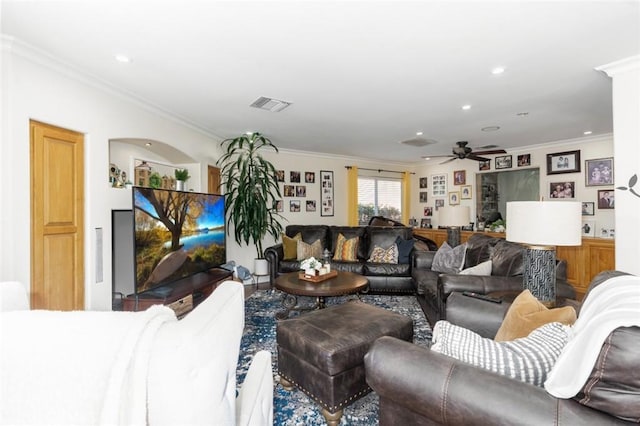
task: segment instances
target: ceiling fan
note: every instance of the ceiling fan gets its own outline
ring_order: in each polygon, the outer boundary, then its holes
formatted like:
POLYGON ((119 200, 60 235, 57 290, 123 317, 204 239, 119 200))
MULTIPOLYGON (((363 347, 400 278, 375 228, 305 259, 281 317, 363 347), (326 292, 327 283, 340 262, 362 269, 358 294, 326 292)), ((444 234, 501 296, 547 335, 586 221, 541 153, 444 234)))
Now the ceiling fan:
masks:
POLYGON ((451 158, 439 164, 444 164, 453 161, 457 159, 469 159, 479 161, 487 161, 491 159, 479 156, 481 155, 502 154, 506 153, 506 151, 502 149, 489 150, 473 152, 472 148, 467 146, 468 141, 458 141, 452 150, 452 154, 448 155, 432 156, 423 156, 423 158, 452 157, 451 158))

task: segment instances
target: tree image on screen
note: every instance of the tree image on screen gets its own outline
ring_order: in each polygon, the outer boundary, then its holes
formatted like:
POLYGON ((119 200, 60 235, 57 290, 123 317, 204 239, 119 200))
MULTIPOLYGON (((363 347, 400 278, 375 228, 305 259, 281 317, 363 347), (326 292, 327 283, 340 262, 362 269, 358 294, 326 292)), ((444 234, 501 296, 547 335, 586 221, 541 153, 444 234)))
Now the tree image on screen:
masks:
POLYGON ((225 263, 226 257, 224 219, 224 197, 219 195, 204 194, 136 187, 134 191, 136 276, 136 292, 141 292, 225 263))

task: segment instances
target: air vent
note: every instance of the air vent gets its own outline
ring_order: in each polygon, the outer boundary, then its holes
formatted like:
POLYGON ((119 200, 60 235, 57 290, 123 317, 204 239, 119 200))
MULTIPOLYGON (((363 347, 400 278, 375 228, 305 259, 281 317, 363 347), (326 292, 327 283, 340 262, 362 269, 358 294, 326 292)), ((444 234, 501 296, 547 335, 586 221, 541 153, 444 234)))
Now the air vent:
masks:
POLYGON ((273 112, 279 112, 291 105, 291 102, 288 102, 270 98, 264 97, 260 97, 249 106, 256 108, 273 112))
POLYGON ((498 147, 499 146, 494 144, 491 144, 487 145, 478 147, 478 149, 493 149, 498 147))
POLYGON ((429 139, 423 138, 415 138, 406 140, 398 142, 401 144, 416 147, 423 147, 429 145, 438 143, 437 142, 437 141, 429 139))

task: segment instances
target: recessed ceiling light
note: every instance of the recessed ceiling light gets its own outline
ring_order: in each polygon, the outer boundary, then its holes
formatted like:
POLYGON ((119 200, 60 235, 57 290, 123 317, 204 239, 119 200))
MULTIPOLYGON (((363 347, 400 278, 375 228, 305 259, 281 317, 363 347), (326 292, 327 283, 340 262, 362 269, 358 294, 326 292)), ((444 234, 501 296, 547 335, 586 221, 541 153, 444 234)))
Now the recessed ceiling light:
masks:
POLYGON ((497 67, 491 70, 492 74, 496 75, 501 74, 506 70, 502 67, 497 67))
POLYGON ((498 126, 489 126, 481 128, 481 131, 488 132, 496 131, 500 129, 500 127, 498 126))
POLYGON ((145 146, 150 147, 148 146, 152 146, 152 143, 151 142, 147 142, 146 141, 145 146))
POLYGON ((591 135, 592 133, 592 131, 586 131, 582 133, 585 135, 591 135))
POLYGON ((463 105, 462 108, 463 110, 467 110, 471 109, 471 105, 470 105, 466 104, 468 105, 463 105))
POLYGON ((516 114, 517 116, 524 117, 528 116, 530 114, 527 112, 520 112, 516 114))
POLYGON ((417 132, 416 133, 417 136, 422 136, 423 134, 423 132, 421 131, 419 131, 417 132))
POLYGON ((431 159, 430 157, 423 157, 425 161, 427 161, 431 159))
POLYGON ((121 54, 116 54, 115 57, 116 61, 123 63, 130 63, 131 61, 131 60, 128 56, 121 54))

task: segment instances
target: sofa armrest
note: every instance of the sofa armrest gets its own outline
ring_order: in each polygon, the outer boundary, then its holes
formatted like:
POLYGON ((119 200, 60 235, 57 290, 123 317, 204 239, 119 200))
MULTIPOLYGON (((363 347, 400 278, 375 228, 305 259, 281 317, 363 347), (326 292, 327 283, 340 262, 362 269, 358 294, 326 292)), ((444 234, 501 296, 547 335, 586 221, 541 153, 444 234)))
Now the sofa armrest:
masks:
POLYGON ((384 411, 388 406, 400 406, 425 420, 425 424, 461 425, 466 424, 516 424, 521 425, 562 424, 623 424, 620 420, 598 411, 583 406, 572 400, 556 399, 541 388, 484 370, 416 345, 390 337, 383 337, 376 340, 365 357, 366 380, 369 385, 381 398, 380 425, 393 424, 384 411))
POLYGON ((412 262, 412 268, 420 268, 431 269, 432 264, 435 252, 431 251, 418 250, 414 250, 411 260, 412 262))
POLYGON ((274 282, 278 275, 279 269, 280 260, 284 259, 284 251, 282 243, 280 243, 273 246, 269 247, 264 250, 264 258, 268 261, 269 265, 269 271, 270 283, 273 287, 274 282))
POLYGON ((452 292, 472 291, 477 293, 486 294, 499 291, 518 291, 523 289, 523 276, 481 276, 469 275, 441 274, 439 278, 438 287, 439 295, 443 301, 447 299, 452 292))
POLYGON ((236 425, 240 426, 259 425, 269 425, 273 424, 273 382, 271 352, 266 351, 260 351, 255 354, 236 399, 236 425))

